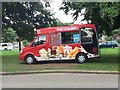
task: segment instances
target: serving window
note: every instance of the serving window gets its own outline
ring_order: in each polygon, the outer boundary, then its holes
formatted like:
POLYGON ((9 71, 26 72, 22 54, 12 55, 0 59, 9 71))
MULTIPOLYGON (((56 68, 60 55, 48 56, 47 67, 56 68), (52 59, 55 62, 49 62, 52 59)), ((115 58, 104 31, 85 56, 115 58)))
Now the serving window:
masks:
POLYGON ((70 44, 79 43, 80 41, 80 36, 79 31, 76 31, 72 32, 65 32, 61 33, 62 39, 62 44, 70 44))
POLYGON ((81 30, 81 43, 85 44, 88 43, 92 43, 93 41, 93 33, 94 35, 93 30, 92 28, 84 28, 82 29, 81 30))

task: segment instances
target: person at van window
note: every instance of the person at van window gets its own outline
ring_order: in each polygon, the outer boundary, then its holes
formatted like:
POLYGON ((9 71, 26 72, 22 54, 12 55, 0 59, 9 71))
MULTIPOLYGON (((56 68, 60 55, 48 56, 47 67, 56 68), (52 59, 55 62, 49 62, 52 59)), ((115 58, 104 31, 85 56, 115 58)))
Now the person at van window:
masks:
POLYGON ((39 43, 40 44, 44 44, 46 42, 44 40, 40 40, 39 43))
POLYGON ((32 46, 37 46, 39 43, 38 39, 37 39, 33 42, 32 46))

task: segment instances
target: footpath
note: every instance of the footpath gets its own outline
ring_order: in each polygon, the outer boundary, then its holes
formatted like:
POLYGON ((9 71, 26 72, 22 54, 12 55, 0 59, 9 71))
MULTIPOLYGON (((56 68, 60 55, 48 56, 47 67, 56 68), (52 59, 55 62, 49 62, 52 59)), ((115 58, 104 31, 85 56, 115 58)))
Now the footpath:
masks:
POLYGON ((120 74, 120 72, 116 71, 102 71, 88 70, 43 70, 39 71, 24 71, 10 72, 0 72, 0 75, 13 75, 26 74, 36 74, 49 73, 75 73, 88 74, 120 74))

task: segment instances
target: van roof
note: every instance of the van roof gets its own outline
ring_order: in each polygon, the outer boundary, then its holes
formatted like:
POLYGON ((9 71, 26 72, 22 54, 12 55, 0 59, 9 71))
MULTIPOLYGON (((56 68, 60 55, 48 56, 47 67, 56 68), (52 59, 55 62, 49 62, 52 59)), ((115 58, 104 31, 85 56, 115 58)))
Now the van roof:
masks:
POLYGON ((55 27, 51 27, 45 28, 37 29, 36 34, 37 35, 49 33, 60 32, 64 32, 77 31, 81 28, 83 27, 94 28, 92 29, 96 30, 94 24, 80 24, 82 25, 78 24, 74 24, 70 26, 63 26, 55 27))

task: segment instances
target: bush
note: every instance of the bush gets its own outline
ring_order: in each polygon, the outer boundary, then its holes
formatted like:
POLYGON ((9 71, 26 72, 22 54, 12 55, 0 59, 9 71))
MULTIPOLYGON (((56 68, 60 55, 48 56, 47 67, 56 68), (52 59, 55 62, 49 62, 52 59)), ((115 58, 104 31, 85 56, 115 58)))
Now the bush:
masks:
POLYGON ((119 43, 120 43, 120 39, 116 41, 118 42, 119 43))
POLYGON ((27 46, 29 43, 27 40, 23 40, 23 46, 27 46))
POLYGON ((116 29, 112 31, 112 35, 116 34, 120 34, 120 28, 118 29, 116 29))
POLYGON ((12 42, 16 41, 17 37, 18 38, 16 33, 14 29, 9 27, 9 28, 3 30, 2 34, 3 40, 3 42, 12 42))
POLYGON ((107 41, 112 41, 112 36, 109 36, 105 39, 107 39, 107 41))

